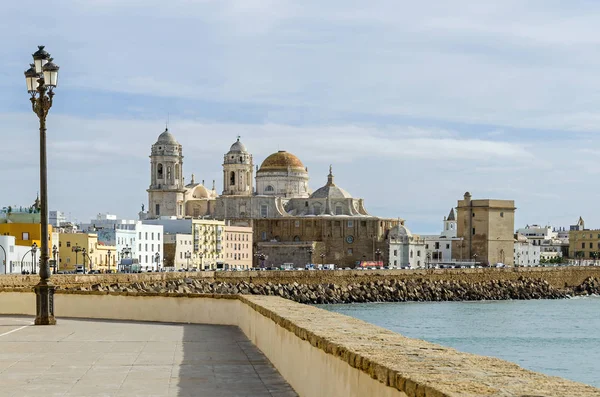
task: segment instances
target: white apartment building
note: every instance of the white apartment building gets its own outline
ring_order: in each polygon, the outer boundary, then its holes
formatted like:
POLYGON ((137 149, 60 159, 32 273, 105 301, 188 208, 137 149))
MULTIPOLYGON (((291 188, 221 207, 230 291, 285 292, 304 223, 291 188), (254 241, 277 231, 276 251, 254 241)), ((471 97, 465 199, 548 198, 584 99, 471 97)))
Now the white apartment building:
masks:
POLYGON ((568 251, 569 240, 568 239, 568 231, 561 229, 557 230, 549 226, 528 225, 524 228, 517 229, 517 234, 524 237, 535 246, 540 247, 540 258, 546 260, 562 257, 564 252, 568 251))
MULTIPOLYGON (((16 245, 16 237, 3 235, 0 238, 0 274, 19 274, 23 271, 33 272, 33 257, 31 254, 31 246, 22 246, 16 245)), ((39 259, 39 251, 36 258, 39 259)))
POLYGON ((425 242, 426 256, 430 265, 437 265, 452 262, 452 242, 461 239, 457 237, 457 222, 454 208, 452 208, 448 216, 443 218, 443 231, 438 235, 421 235, 421 237, 425 242))
POLYGON ((409 229, 403 225, 399 225, 389 231, 388 245, 389 255, 388 262, 390 266, 409 268, 424 268, 426 265, 426 253, 424 240, 419 235, 413 235, 409 229))
POLYGON ((108 214, 98 214, 97 218, 86 224, 80 225, 83 230, 97 233, 99 242, 112 246, 116 246, 117 254, 119 259, 128 258, 138 259, 140 267, 144 271, 151 270, 155 271, 162 266, 164 257, 163 236, 163 225, 150 225, 134 220, 119 219, 116 215, 108 214))
POLYGON ((528 266, 535 266, 540 264, 541 253, 540 249, 540 245, 535 244, 524 236, 517 233, 515 240, 514 247, 514 257, 515 265, 523 267, 528 266))
POLYGON ((60 211, 49 211, 49 224, 56 228, 60 227, 67 223, 67 218, 65 213, 60 211))

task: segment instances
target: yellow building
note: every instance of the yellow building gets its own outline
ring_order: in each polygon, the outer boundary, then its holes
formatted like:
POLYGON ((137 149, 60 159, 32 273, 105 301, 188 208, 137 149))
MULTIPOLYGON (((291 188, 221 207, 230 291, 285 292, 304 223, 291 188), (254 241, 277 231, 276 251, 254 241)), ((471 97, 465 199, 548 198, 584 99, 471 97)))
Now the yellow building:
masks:
POLYGON ((108 246, 98 242, 98 235, 95 233, 64 233, 60 235, 59 248, 59 270, 72 271, 76 270, 76 265, 84 265, 86 272, 90 270, 98 270, 101 272, 108 272, 109 266, 112 272, 116 271, 116 258, 117 254, 116 247, 112 246, 108 246))
MULTIPOLYGON (((38 223, 2 223, 0 226, 0 235, 15 236, 15 245, 26 246, 30 247, 35 243, 39 249, 41 246, 41 225, 38 223)), ((50 259, 52 259, 52 248, 54 243, 52 237, 53 232, 50 224, 47 229, 49 234, 48 239, 49 243, 48 247, 49 250, 48 254, 50 259)))
POLYGON ((585 224, 581 216, 576 226, 572 226, 569 232, 569 258, 584 261, 596 261, 600 259, 600 229, 585 229, 585 224))
POLYGON ((224 262, 223 242, 225 222, 223 221, 196 219, 192 219, 192 223, 193 261, 195 267, 206 269, 212 269, 223 268, 224 262))
POLYGON ((463 240, 453 242, 452 253, 453 259, 460 260, 473 260, 488 266, 500 263, 510 266, 514 266, 514 215, 516 209, 512 200, 494 200, 490 199, 476 200, 471 200, 471 194, 466 192, 463 200, 458 200, 457 213, 457 237, 463 240))

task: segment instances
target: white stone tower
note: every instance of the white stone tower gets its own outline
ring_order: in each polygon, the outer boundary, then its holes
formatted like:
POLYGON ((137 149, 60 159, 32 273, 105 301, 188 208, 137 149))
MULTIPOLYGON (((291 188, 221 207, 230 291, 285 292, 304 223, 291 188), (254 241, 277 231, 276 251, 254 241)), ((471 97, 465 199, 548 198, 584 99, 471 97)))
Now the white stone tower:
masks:
POLYGON ((447 218, 444 218, 444 229, 443 234, 447 237, 452 237, 452 238, 457 236, 457 224, 454 207, 452 208, 447 218))
POLYGON ((183 162, 182 147, 176 140, 167 127, 152 147, 150 158, 151 160, 151 183, 148 190, 149 198, 148 218, 158 218, 164 216, 175 216, 179 218, 185 217, 185 207, 184 199, 185 189, 183 179, 183 162))
POLYGON ((228 153, 224 156, 223 173, 224 176, 223 181, 223 195, 252 196, 254 191, 253 164, 253 158, 238 137, 237 141, 232 145, 228 153))

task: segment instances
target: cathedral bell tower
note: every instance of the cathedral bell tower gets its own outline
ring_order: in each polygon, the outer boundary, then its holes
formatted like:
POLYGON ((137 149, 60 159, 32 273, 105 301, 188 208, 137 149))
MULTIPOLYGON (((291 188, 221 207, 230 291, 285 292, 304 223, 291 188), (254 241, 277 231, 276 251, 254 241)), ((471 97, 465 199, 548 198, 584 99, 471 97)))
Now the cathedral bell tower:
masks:
POLYGON ((175 216, 179 218, 185 217, 185 207, 184 199, 185 189, 183 179, 183 162, 182 147, 170 132, 167 127, 152 147, 150 156, 151 162, 151 183, 148 190, 149 198, 148 218, 158 218, 162 216, 175 216))
POLYGON ((237 141, 232 145, 229 152, 224 156, 223 173, 223 195, 252 196, 254 192, 253 163, 253 157, 248 152, 238 136, 237 141))

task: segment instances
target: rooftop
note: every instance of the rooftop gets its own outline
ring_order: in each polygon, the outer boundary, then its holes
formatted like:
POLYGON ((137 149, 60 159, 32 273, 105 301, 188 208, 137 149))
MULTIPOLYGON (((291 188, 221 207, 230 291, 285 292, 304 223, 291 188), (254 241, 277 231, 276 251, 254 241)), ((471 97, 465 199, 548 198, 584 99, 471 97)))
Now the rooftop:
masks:
POLYGON ((0 373, 3 395, 10 396, 34 395, 87 396, 234 396, 242 395, 263 396, 298 396, 260 351, 249 341, 239 328, 232 326, 175 324, 90 320, 70 320, 62 318, 55 327, 32 327, 32 317, 0 316, 0 373))

